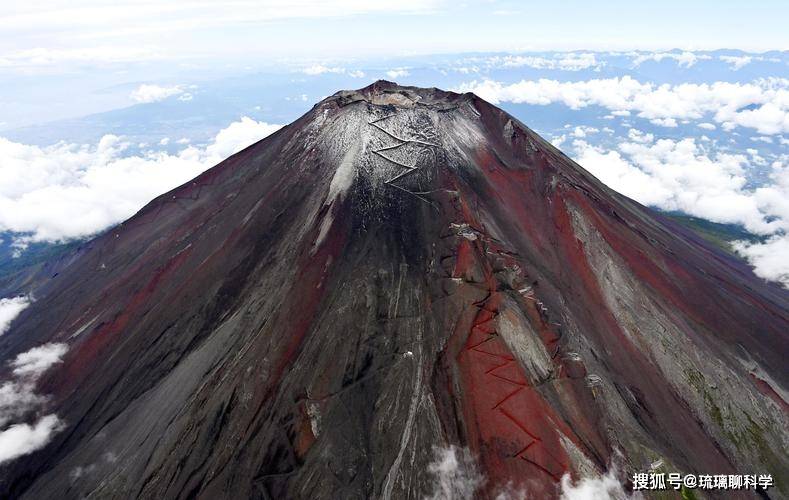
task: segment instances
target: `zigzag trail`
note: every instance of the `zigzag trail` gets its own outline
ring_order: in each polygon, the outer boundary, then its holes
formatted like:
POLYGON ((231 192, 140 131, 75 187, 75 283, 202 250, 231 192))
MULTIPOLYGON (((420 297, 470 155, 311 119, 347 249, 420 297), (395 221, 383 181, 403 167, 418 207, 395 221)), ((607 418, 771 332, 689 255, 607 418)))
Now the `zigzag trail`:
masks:
MULTIPOLYGON (((524 395, 524 391, 535 390, 524 375, 523 370, 502 339, 496 329, 496 321, 500 313, 499 308, 501 300, 500 292, 496 290, 495 280, 490 278, 489 295, 481 301, 472 304, 479 309, 474 319, 464 350, 469 355, 487 357, 495 360, 495 365, 485 370, 483 379, 486 389, 492 393, 499 392, 502 387, 508 387, 506 395, 496 400, 490 409, 496 411, 500 419, 505 419, 511 424, 512 432, 508 435, 526 444, 511 456, 528 463, 555 481, 559 481, 563 472, 569 469, 569 465, 565 459, 555 456, 540 436, 538 431, 531 429, 531 423, 518 412, 508 408, 507 403, 524 395)), ((475 364, 475 369, 482 369, 484 362, 475 364)))
POLYGON ((522 481, 528 481, 535 495, 549 494, 565 473, 571 471, 570 458, 561 442, 564 438, 582 448, 581 440, 549 406, 539 386, 548 381, 563 377, 562 362, 559 352, 560 333, 548 319, 546 306, 538 300, 531 286, 526 286, 522 263, 496 239, 488 235, 483 225, 476 221, 461 196, 454 208, 456 222, 450 224, 450 229, 457 240, 450 245, 450 254, 439 258, 448 277, 460 285, 452 295, 463 310, 474 309, 473 318, 459 321, 452 335, 456 340, 453 361, 458 367, 463 394, 463 410, 468 426, 480 429, 469 437, 469 445, 488 472, 489 493, 495 497, 495 488, 503 488, 512 477, 520 477, 522 481), (520 314, 531 326, 532 332, 521 331, 521 335, 535 335, 545 348, 551 363, 551 373, 546 380, 531 380, 512 349, 499 332, 501 316, 513 306, 512 314, 520 314), (503 289, 493 267, 517 269, 519 285, 503 289), (484 291, 484 297, 479 298, 480 291, 484 291))
MULTIPOLYGON (((533 390, 517 361, 499 336, 495 326, 499 313, 500 296, 488 262, 484 262, 488 293, 486 298, 472 305, 478 309, 464 347, 457 361, 462 364, 461 356, 482 357, 488 360, 471 360, 470 369, 484 371, 473 376, 483 379, 488 393, 500 392, 502 387, 506 387, 506 394, 493 404, 491 410, 495 412, 491 417, 496 418, 497 422, 491 422, 493 428, 506 428, 506 438, 522 444, 512 456, 529 464, 542 474, 549 476, 552 481, 559 481, 563 472, 570 468, 565 457, 555 457, 538 432, 531 429, 531 424, 517 411, 507 407, 507 403, 516 399, 529 389, 533 390), (493 359, 494 367, 486 368, 493 359)), ((406 170, 384 181, 388 185, 408 193, 437 208, 433 203, 417 193, 397 185, 395 182, 419 171, 425 165, 420 165, 418 157, 409 165, 388 156, 384 152, 396 150, 412 143, 427 148, 439 148, 434 144, 416 139, 407 139, 382 127, 379 123, 396 115, 390 114, 367 123, 398 142, 372 150, 372 153, 406 170)), ((399 463, 397 459, 387 475, 383 491, 383 498, 389 498, 399 463)), ((483 232, 479 232, 480 244, 487 246, 493 242, 483 232)))
MULTIPOLYGON (((396 113, 372 120, 368 121, 369 125, 384 133, 399 142, 396 144, 372 150, 372 153, 407 170, 383 182, 384 183, 418 198, 437 209, 434 203, 420 195, 420 193, 412 191, 395 184, 396 181, 416 172, 420 169, 417 155, 413 165, 408 165, 387 156, 383 152, 398 149, 408 144, 416 144, 424 147, 435 148, 439 148, 439 146, 428 142, 415 139, 409 139, 403 138, 394 133, 387 130, 378 124, 380 122, 396 115, 396 113)), ((434 155, 434 164, 436 163, 435 158, 435 149, 433 149, 434 155)))

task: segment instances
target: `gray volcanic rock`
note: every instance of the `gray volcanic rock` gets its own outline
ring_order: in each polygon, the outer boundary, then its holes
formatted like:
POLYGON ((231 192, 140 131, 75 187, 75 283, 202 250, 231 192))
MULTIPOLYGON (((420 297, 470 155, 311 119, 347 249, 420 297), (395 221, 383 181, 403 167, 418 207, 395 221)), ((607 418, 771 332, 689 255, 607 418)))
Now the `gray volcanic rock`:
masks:
MULTIPOLYGON (((86 245, 50 278, 18 283, 13 292, 33 291, 36 300, 0 339, 0 359, 6 361, 43 343, 63 343, 69 348, 62 361, 37 380, 36 393, 51 395, 38 414, 57 414, 63 426, 43 449, 0 465, 0 495, 15 498, 420 498, 436 493, 442 449, 461 461, 454 482, 479 499, 519 490, 531 498, 557 497, 563 474, 576 479, 607 472, 617 460, 622 477, 660 462, 660 470, 703 474, 772 473, 778 485, 766 493, 772 498, 787 498, 789 295, 672 222, 609 189, 517 120, 473 95, 376 83, 369 87, 328 97, 297 121, 146 206, 137 215, 86 245)), ((11 376, 5 362, 0 376, 11 376)))

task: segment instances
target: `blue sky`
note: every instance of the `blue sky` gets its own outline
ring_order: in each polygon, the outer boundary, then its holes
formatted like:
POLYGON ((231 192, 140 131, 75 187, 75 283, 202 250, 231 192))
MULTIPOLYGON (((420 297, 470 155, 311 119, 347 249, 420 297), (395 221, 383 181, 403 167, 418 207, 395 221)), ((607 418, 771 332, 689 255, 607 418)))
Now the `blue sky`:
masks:
POLYGON ((103 111, 121 106, 114 89, 131 81, 205 80, 246 74, 252 71, 289 71, 294 65, 316 63, 385 65, 388 58, 436 54, 565 50, 596 51, 738 49, 753 52, 789 49, 789 35, 784 23, 789 17, 789 1, 676 1, 650 2, 565 0, 550 2, 500 0, 467 1, 421 0, 374 2, 363 0, 120 0, 39 0, 35 2, 11 0, 0 3, 0 109, 0 130, 103 111))
POLYGON ((757 2, 670 0, 656 2, 560 0, 555 2, 407 0, 388 2, 291 0, 213 2, 197 0, 121 1, 71 0, 45 0, 33 3, 13 0, 0 4, 0 57, 22 65, 28 56, 81 64, 154 58, 177 60, 224 58, 358 56, 446 52, 513 50, 703 49, 730 48, 758 51, 789 48, 785 23, 789 16, 789 3, 769 0, 757 2))

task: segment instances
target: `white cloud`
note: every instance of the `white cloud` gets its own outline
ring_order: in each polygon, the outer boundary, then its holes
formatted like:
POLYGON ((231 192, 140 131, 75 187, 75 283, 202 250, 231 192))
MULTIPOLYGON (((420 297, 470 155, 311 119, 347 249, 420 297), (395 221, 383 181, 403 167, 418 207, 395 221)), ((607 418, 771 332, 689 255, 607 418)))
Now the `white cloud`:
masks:
POLYGON ((36 378, 55 364, 60 363, 63 355, 67 352, 68 348, 66 344, 60 343, 48 343, 19 354, 11 363, 14 374, 19 377, 29 377, 36 378))
POLYGON ((716 128, 717 127, 713 124, 708 122, 703 122, 696 125, 700 128, 707 130, 715 130, 716 128))
POLYGON ((329 73, 339 75, 347 75, 353 78, 364 78, 364 71, 358 70, 350 70, 341 66, 329 66, 325 64, 315 64, 302 68, 300 71, 306 75, 315 76, 321 75, 329 73))
POLYGON ((676 141, 665 139, 654 141, 654 137, 636 130, 630 130, 629 141, 621 142, 615 150, 606 150, 593 146, 581 139, 576 139, 571 146, 574 159, 608 186, 644 204, 671 211, 679 211, 715 222, 739 224, 755 234, 772 236, 764 243, 739 242, 735 248, 753 264, 757 276, 781 282, 789 288, 789 167, 778 161, 774 163, 767 183, 757 188, 748 187, 745 175, 746 171, 756 165, 766 164, 766 160, 755 149, 748 150, 748 155, 719 152, 713 154, 708 152, 691 138, 676 141))
POLYGON ((322 64, 315 64, 301 69, 301 72, 307 75, 314 76, 325 74, 346 74, 353 78, 363 78, 366 74, 360 70, 349 70, 343 67, 335 66, 329 66, 322 64))
POLYGON ((756 165, 762 166, 767 165, 766 159, 762 157, 757 149, 751 148, 746 148, 746 152, 750 155, 750 162, 756 165))
POLYGON ((63 429, 63 424, 56 415, 52 414, 43 417, 32 425, 23 423, 19 424, 15 424, 0 432, 0 464, 33 452, 45 446, 50 440, 53 434, 63 429))
POLYGON ((13 369, 12 373, 15 378, 0 385, 0 427, 5 427, 8 423, 13 422, 0 432, 0 464, 40 449, 48 443, 54 433, 61 431, 65 424, 53 413, 40 418, 32 424, 18 421, 24 419, 48 402, 48 398, 35 393, 36 380, 48 369, 59 362, 69 347, 60 343, 47 343, 20 354, 10 363, 13 369))
POLYGON ((22 417, 31 409, 46 402, 47 398, 36 394, 34 382, 30 380, 11 380, 0 385, 0 428, 13 419, 22 417))
POLYGON ((759 277, 780 282, 789 289, 789 166, 778 161, 772 165, 769 183, 754 190, 753 196, 762 211, 774 218, 773 223, 781 226, 779 231, 763 243, 738 242, 734 248, 754 266, 754 271, 759 277))
POLYGON ((35 383, 42 374, 54 365, 61 362, 62 357, 68 349, 66 345, 61 343, 48 343, 25 352, 18 355, 10 364, 13 369, 12 374, 15 378, 0 385, 0 428, 13 419, 22 417, 30 410, 46 402, 48 398, 35 394, 35 383))
POLYGON ((738 70, 754 61, 777 63, 781 63, 783 61, 779 58, 769 58, 757 55, 745 55, 743 56, 719 56, 720 60, 730 63, 732 70, 738 70))
POLYGON ((395 68, 397 69, 393 69, 386 72, 386 75, 393 80, 402 77, 408 76, 410 75, 409 71, 405 68, 395 68))
POLYGON ((711 56, 704 54, 700 54, 686 51, 681 53, 669 52, 637 53, 631 53, 630 55, 634 56, 633 62, 633 66, 636 67, 647 61, 652 61, 659 62, 665 59, 672 59, 677 61, 678 66, 688 68, 693 66, 700 60, 707 60, 711 59, 711 56))
POLYGON ((639 495, 631 495, 626 492, 616 476, 616 470, 614 467, 605 474, 597 477, 586 477, 575 483, 573 483, 568 473, 562 477, 560 485, 561 489, 560 500, 623 500, 631 498, 643 498, 639 495))
MULTIPOLYGON (((478 497, 474 493, 487 482, 485 476, 480 472, 474 459, 468 449, 451 445, 446 448, 434 447, 434 460, 427 466, 432 478, 432 492, 424 498, 428 500, 470 500, 478 497)), ((605 474, 594 477, 585 477, 574 484, 568 473, 563 476, 560 483, 560 500, 634 500, 644 498, 640 493, 628 494, 618 479, 619 470, 615 465, 605 474)), ((494 493, 496 500, 520 500, 533 497, 522 486, 516 487, 511 483, 494 493)))
POLYGON ((679 85, 643 83, 628 76, 620 78, 600 79, 572 82, 561 82, 549 79, 525 80, 511 84, 503 84, 492 80, 474 81, 460 85, 457 90, 461 92, 470 91, 494 103, 507 102, 546 105, 554 103, 564 104, 572 109, 579 109, 594 105, 605 107, 613 113, 635 112, 640 117, 664 126, 676 126, 676 120, 698 120, 709 116, 726 130, 730 130, 738 126, 756 129, 760 134, 769 135, 789 132, 789 78, 769 78, 756 80, 750 83, 715 82, 710 84, 683 83, 679 85))
POLYGON ((41 147, 16 143, 0 138, 0 231, 30 233, 29 241, 54 241, 91 235, 131 216, 151 199, 189 180, 234 153, 277 130, 280 126, 257 121, 244 117, 218 133, 213 142, 203 148, 188 146, 176 154, 154 151, 141 156, 123 156, 128 144, 116 136, 106 135, 94 146, 60 143, 46 147, 41 147))
POLYGON ((21 296, 17 297, 0 299, 0 335, 4 334, 9 329, 12 322, 31 302, 27 296, 21 296))
POLYGON ((558 69, 570 71, 577 71, 590 68, 599 68, 605 64, 597 61, 594 53, 583 53, 579 54, 573 53, 569 53, 561 56, 554 60, 558 69))
POLYGON ((677 121, 673 118, 654 118, 649 121, 654 124, 665 127, 673 128, 678 126, 677 121))
POLYGON ((584 138, 588 135, 598 133, 599 129, 589 126, 577 126, 573 129, 572 136, 576 138, 584 138))
POLYGON ((718 57, 722 61, 729 63, 732 70, 736 71, 740 69, 746 65, 752 62, 753 58, 752 56, 729 56, 723 55, 718 57))
MULTIPOLYGON (((480 72, 480 68, 476 66, 456 66, 451 68, 452 70, 463 74, 478 73, 480 72)), ((447 74, 445 70, 440 70, 443 75, 447 74)))
POLYGON ((538 56, 527 56, 519 55, 497 56, 489 59, 488 64, 495 67, 502 67, 506 68, 521 67, 525 66, 537 69, 557 69, 567 71, 578 71, 590 68, 600 68, 604 63, 597 61, 595 54, 591 53, 562 53, 550 58, 538 56))
POLYGON ((763 243, 751 243, 743 241, 735 242, 734 247, 736 251, 744 257, 753 265, 755 274, 765 279, 775 281, 782 283, 785 287, 789 288, 789 238, 785 234, 772 237, 763 243))
POLYGON ((642 171, 633 165, 617 151, 605 151, 594 147, 583 141, 573 141, 573 148, 575 152, 573 156, 576 161, 610 187, 645 204, 655 206, 663 203, 673 195, 668 189, 653 183, 650 175, 642 171))
POLYGON ((478 470, 475 462, 468 449, 456 447, 452 445, 446 448, 434 448, 434 461, 428 465, 428 470, 433 477, 433 492, 425 499, 434 500, 472 500, 476 491, 484 482, 484 478, 478 470))
POLYGON ((762 212, 754 194, 745 190, 746 182, 744 170, 749 164, 749 158, 743 155, 720 153, 710 157, 691 138, 675 141, 663 139, 654 143, 626 142, 619 144, 618 151, 603 151, 582 141, 573 142, 577 161, 614 189, 643 203, 667 210, 677 210, 716 222, 744 224, 748 230, 765 235, 781 228, 781 224, 776 221, 769 221, 766 213, 762 212))
POLYGON ((654 139, 654 135, 650 133, 644 133, 643 131, 636 129, 632 128, 628 130, 628 138, 632 141, 639 143, 651 143, 654 139))
POLYGON ((346 69, 341 67, 330 67, 320 64, 316 64, 303 69, 302 72, 308 75, 318 75, 326 73, 331 73, 342 74, 346 72, 346 69))
MULTIPOLYGON (((185 91, 183 85, 163 86, 152 84, 143 84, 130 93, 130 98, 136 102, 141 103, 149 103, 158 102, 172 96, 183 94, 185 91)), ((191 94, 184 94, 190 96, 187 100, 191 100, 191 94)))
POLYGON ((205 152, 195 151, 195 153, 204 155, 203 162, 212 162, 211 166, 233 154, 277 131, 282 126, 257 121, 245 116, 220 131, 215 137, 213 142, 206 147, 205 152))

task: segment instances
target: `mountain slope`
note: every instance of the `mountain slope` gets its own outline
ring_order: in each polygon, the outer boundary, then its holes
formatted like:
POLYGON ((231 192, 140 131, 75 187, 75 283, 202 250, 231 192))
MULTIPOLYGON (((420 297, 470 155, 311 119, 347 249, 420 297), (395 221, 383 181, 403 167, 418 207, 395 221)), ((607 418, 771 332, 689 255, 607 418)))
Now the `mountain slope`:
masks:
MULTIPOLYGON (((660 459, 669 470, 710 474, 769 472, 786 485, 787 404, 789 337, 789 298, 784 290, 757 280, 745 265, 708 245, 692 232, 611 191, 512 117, 474 96, 379 82, 367 88, 331 95, 294 123, 153 202, 125 223, 82 247, 76 260, 33 292, 36 300, 0 339, 0 357, 5 360, 48 342, 68 345, 62 361, 37 380, 37 391, 52 397, 38 412, 56 414, 64 424, 44 449, 1 465, 0 492, 11 497, 272 498, 420 498, 434 491, 434 448, 465 447, 486 479, 475 494, 488 499, 510 488, 541 498, 558 495, 558 482, 566 472, 577 478, 606 471, 620 452, 627 471, 643 471, 660 459)), ((768 494, 784 498, 788 492, 772 488, 768 494)))

